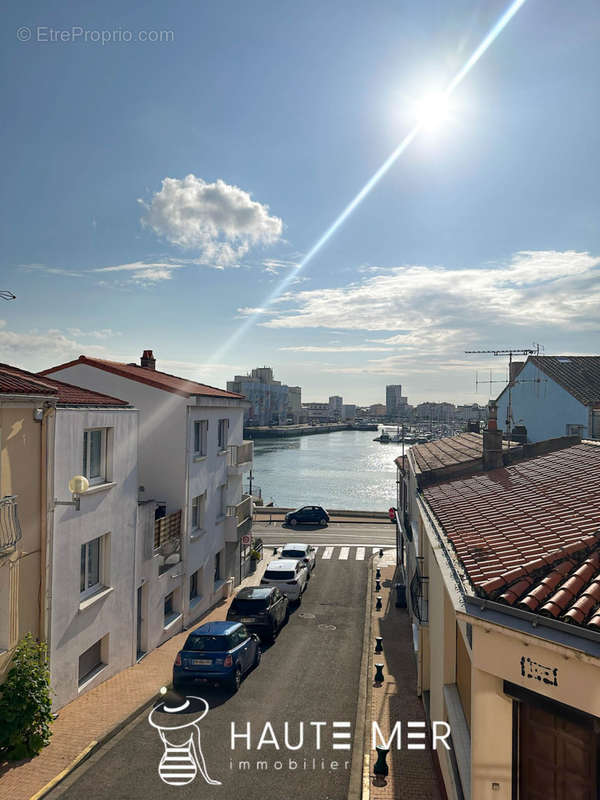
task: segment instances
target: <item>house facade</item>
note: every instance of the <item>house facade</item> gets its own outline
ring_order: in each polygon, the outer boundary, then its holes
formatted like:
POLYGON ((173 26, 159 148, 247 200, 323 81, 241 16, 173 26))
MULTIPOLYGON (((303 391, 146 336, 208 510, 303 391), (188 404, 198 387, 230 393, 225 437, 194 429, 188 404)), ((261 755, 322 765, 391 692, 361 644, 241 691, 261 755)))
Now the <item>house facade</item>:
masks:
POLYGON ((418 477, 409 516, 410 534, 402 524, 404 560, 415 631, 418 686, 429 720, 446 720, 451 726, 452 750, 437 753, 447 795, 451 798, 595 797, 600 777, 598 754, 600 717, 600 531, 600 444, 563 439, 532 451, 515 450, 513 464, 501 455, 496 464, 470 468, 467 459, 443 466, 455 472, 418 477), (417 566, 410 579, 411 557, 417 566))
POLYGON ((520 370, 513 373, 512 379, 497 399, 499 424, 507 431, 524 425, 528 442, 535 442, 566 435, 576 435, 588 439, 600 439, 600 356, 538 356, 529 357, 520 370))
POLYGON ((123 397, 139 411, 138 460, 138 543, 136 555, 135 602, 137 651, 142 654, 194 622, 246 574, 249 568, 252 500, 242 494, 242 476, 252 465, 252 442, 243 442, 243 415, 248 404, 242 396, 158 371, 151 351, 145 351, 139 364, 125 364, 86 357, 46 370, 43 374, 74 382, 87 388, 123 397))

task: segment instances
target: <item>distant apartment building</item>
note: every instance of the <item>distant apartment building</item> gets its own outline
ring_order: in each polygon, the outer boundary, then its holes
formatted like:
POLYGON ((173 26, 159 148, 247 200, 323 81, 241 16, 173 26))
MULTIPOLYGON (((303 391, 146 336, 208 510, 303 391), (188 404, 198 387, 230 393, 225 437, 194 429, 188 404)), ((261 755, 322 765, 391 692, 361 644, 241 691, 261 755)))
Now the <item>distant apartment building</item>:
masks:
POLYGON ((342 409, 342 421, 352 421, 357 415, 357 406, 354 404, 343 404, 342 409))
POLYGON ((47 642, 54 707, 58 708, 136 661, 135 612, 135 556, 138 488, 137 469, 138 412, 123 400, 0 364, 0 429, 2 445, 0 551, 0 653, 0 672, 17 641, 27 632, 47 642), (74 502, 68 483, 80 474, 89 481, 89 489, 74 502))
POLYGON ((343 398, 340 396, 330 396, 328 403, 330 418, 332 420, 341 420, 342 416, 343 402, 343 398))
POLYGON ((454 419, 456 410, 454 404, 445 402, 424 402, 416 406, 414 410, 414 416, 417 421, 426 421, 448 423, 454 419))
POLYGON ((385 417, 387 413, 387 409, 386 405, 380 403, 376 403, 368 407, 367 411, 368 411, 369 416, 374 417, 385 417))
POLYGON ((589 439, 600 439, 600 356, 538 356, 529 356, 525 364, 514 364, 510 382, 497 398, 499 424, 505 432, 524 427, 527 441, 534 442, 566 435, 577 435, 589 439))
MULTIPOLYGON (((136 616, 136 651, 141 655, 191 624, 230 589, 230 576, 236 583, 249 569, 250 545, 245 543, 251 528, 251 498, 242 495, 242 474, 252 466, 253 442, 243 442, 243 415, 248 403, 238 394, 158 371, 152 351, 144 351, 140 364, 128 364, 85 357, 44 371, 43 376, 50 375, 124 399, 139 411, 139 435, 134 431, 117 439, 107 423, 98 423, 98 428, 106 431, 104 438, 92 446, 111 452, 112 443, 126 439, 137 446, 138 472, 131 468, 128 487, 133 480, 138 513, 135 582, 127 605, 136 616)), ((109 508, 116 491, 109 484, 104 496, 109 508)), ((105 482, 112 484, 109 472, 105 482)))
POLYGON ((456 421, 465 423, 470 421, 474 422, 478 422, 487 418, 487 411, 485 407, 475 403, 471 404, 456 405, 454 412, 454 418, 456 421))
POLYGON ((386 412, 388 416, 396 416, 400 410, 402 394, 402 385, 386 385, 386 412))
POLYGON ((244 415, 244 424, 252 426, 285 425, 290 417, 292 422, 299 422, 301 411, 301 387, 290 387, 273 379, 273 370, 269 367, 254 368, 250 374, 235 376, 234 381, 227 381, 227 390, 243 396, 247 399, 249 404, 244 415))
POLYGON ((330 414, 329 403, 319 402, 307 402, 302 404, 302 420, 309 423, 326 423, 330 421, 330 414))

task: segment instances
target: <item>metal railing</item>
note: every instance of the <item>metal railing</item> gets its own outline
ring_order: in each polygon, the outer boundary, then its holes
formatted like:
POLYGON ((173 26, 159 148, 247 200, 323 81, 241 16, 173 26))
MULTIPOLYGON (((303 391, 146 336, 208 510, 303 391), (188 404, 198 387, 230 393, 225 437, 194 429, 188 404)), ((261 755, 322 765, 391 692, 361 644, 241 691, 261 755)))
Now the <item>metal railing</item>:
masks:
POLYGON ((179 510, 154 521, 154 533, 153 552, 162 556, 164 560, 158 571, 164 571, 174 564, 181 560, 181 522, 182 512, 179 510))
POLYGON ((428 616, 428 594, 429 578, 420 574, 420 567, 418 567, 414 574, 410 584, 410 588, 411 608, 420 625, 427 625, 429 621, 428 616))
POLYGON ((22 537, 22 533, 18 515, 17 498, 16 494, 0 499, 0 554, 7 553, 15 549, 17 543, 22 537))
POLYGON ((252 528, 252 497, 249 495, 243 495, 242 501, 235 505, 228 505, 226 511, 226 516, 230 518, 235 518, 236 530, 236 535, 238 539, 242 536, 250 532, 252 528))
POLYGON ((234 467, 253 462, 253 440, 248 440, 239 445, 229 445, 228 450, 228 465, 234 467))

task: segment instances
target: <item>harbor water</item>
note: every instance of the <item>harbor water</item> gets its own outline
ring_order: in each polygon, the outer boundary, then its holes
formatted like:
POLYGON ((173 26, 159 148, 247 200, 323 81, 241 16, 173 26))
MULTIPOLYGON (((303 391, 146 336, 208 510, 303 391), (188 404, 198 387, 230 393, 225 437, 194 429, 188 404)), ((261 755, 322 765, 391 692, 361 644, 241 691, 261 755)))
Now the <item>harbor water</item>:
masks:
POLYGON ((260 488, 264 502, 268 503, 272 500, 275 506, 292 507, 309 504, 321 505, 327 508, 355 510, 384 511, 396 504, 396 467, 393 460, 402 454, 402 444, 383 444, 372 440, 379 435, 376 431, 343 430, 338 432, 288 438, 260 439, 254 442, 253 484, 260 488))

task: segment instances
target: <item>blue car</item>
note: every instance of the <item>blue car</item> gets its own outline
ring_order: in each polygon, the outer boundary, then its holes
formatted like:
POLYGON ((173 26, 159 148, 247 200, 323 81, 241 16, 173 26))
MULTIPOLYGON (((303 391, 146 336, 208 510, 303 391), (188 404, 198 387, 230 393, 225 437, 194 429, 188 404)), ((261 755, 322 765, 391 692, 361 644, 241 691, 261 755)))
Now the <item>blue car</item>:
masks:
POLYGON ((244 625, 238 622, 220 621, 206 623, 193 630, 189 635, 182 650, 177 654, 173 669, 173 685, 176 690, 181 690, 186 683, 209 683, 226 685, 231 691, 236 692, 240 685, 243 675, 261 662, 261 652, 259 637, 255 634, 250 634, 244 625))

